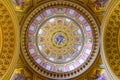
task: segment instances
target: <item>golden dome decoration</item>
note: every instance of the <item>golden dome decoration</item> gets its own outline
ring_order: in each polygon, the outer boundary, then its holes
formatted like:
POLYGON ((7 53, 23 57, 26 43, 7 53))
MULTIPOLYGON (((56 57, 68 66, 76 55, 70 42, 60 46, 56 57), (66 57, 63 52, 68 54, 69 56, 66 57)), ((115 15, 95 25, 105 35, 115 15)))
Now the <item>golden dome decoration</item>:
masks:
POLYGON ((16 64, 19 53, 18 54, 19 48, 17 43, 19 42, 18 40, 19 38, 18 39, 18 34, 15 33, 18 32, 18 25, 17 20, 15 16, 11 16, 14 15, 15 15, 14 10, 12 10, 11 4, 7 4, 10 2, 7 0, 0 0, 0 80, 8 80, 9 76, 10 78, 10 73, 14 70, 15 64, 16 64), (9 7, 6 6, 8 5, 9 7))
POLYGON ((102 27, 102 32, 101 37, 102 35, 101 40, 102 40, 101 51, 102 59, 105 60, 104 63, 108 70, 110 76, 111 75, 115 80, 119 80, 120 78, 120 57, 119 59, 120 53, 120 15, 119 17, 120 13, 120 1, 112 1, 111 4, 113 5, 109 5, 110 7, 109 9, 108 7, 107 13, 106 13, 104 18, 103 21, 104 22, 101 27, 102 27))
POLYGON ((99 34, 96 22, 94 20, 92 17, 85 9, 78 5, 70 2, 68 1, 52 1, 42 5, 37 8, 29 15, 24 24, 22 30, 22 42, 21 46, 22 46, 23 55, 26 61, 34 71, 43 76, 48 78, 55 79, 67 79, 75 77, 85 72, 92 64, 96 58, 97 54, 98 54, 99 44, 98 38, 99 34))

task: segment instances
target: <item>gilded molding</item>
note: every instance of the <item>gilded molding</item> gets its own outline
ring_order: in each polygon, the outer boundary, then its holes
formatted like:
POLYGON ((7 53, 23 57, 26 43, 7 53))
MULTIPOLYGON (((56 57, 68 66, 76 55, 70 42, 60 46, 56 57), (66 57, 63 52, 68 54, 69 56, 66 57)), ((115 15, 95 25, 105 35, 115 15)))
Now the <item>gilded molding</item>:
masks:
POLYGON ((1 24, 0 26, 0 53, 1 55, 2 43, 2 35, 1 24))
POLYGON ((120 27, 119 29, 118 37, 118 41, 119 53, 120 51, 120 27))

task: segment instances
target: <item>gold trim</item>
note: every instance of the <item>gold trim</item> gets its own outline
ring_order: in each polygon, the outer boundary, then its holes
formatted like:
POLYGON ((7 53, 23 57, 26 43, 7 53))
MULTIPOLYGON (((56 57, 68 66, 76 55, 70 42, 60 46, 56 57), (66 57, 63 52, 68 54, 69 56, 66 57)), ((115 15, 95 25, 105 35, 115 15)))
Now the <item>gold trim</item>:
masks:
POLYGON ((2 43, 2 33, 1 24, 0 26, 0 53, 1 55, 2 43))
POLYGON ((118 42, 119 52, 120 54, 120 29, 119 27, 118 38, 118 42))

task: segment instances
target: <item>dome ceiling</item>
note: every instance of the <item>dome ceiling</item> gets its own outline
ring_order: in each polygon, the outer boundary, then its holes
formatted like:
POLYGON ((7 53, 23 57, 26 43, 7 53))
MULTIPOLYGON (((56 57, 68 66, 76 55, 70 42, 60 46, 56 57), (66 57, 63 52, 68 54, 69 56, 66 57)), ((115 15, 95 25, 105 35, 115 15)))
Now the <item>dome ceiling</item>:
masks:
POLYGON ((99 38, 99 33, 97 25, 92 16, 83 8, 79 5, 66 1, 60 1, 54 2, 56 1, 53 1, 46 3, 36 8, 27 18, 23 26, 22 31, 22 41, 21 45, 22 47, 23 55, 26 61, 33 70, 39 74, 45 77, 53 79, 67 79, 75 77, 85 72, 93 63, 98 53, 99 45, 98 36, 99 38))
MULTIPOLYGON (((17 62, 18 54, 15 53, 18 53, 18 43, 16 43, 20 41, 18 41, 19 37, 18 39, 18 34, 15 33, 18 32, 18 28, 16 27, 18 27, 17 23, 18 25, 16 18, 17 17, 13 17, 14 13, 10 8, 5 5, 8 5, 6 0, 4 3, 4 0, 0 0, 0 80, 7 80, 6 77, 7 75, 7 78, 9 73, 10 75, 10 71, 15 70, 13 69, 15 65, 17 62), (16 22, 17 24, 15 24, 16 22)), ((9 6, 11 6, 10 4, 9 6)))
POLYGON ((103 33, 100 35, 104 36, 100 39, 102 40, 101 51, 102 59, 107 61, 104 62, 104 63, 109 70, 108 70, 110 74, 115 80, 119 80, 120 78, 120 57, 119 59, 120 53, 120 15, 119 17, 120 13, 120 1, 113 1, 112 4, 108 10, 109 11, 105 14, 104 23, 102 25, 102 29, 103 33))
POLYGON ((68 79, 72 80, 97 79, 114 79, 116 80, 120 78, 120 65, 119 67, 120 61, 119 57, 120 47, 120 39, 119 16, 119 1, 109 0, 51 0, 1 0, 0 3, 0 61, 0 79, 6 79, 4 80, 15 79, 28 79, 37 80, 55 79, 59 79, 63 80, 68 79), (101 50, 100 55, 98 54, 99 48, 99 37, 101 38, 100 42, 101 46, 100 50, 101 50), (100 32, 101 37, 99 36, 99 32, 98 28, 100 29, 101 33, 100 32), (21 45, 19 45, 19 41, 21 41, 21 45), (102 63, 101 58, 102 58, 104 65, 102 63), (110 77, 107 77, 107 73, 108 75, 110 77), (18 57, 19 54, 19 59, 18 57))
MULTIPOLYGON (((55 14, 51 14, 56 16, 53 16, 40 26, 40 30, 39 28, 37 35, 35 39, 38 38, 37 39, 37 45, 39 49, 40 52, 38 53, 41 53, 43 57, 47 59, 47 61, 54 62, 52 63, 58 64, 67 64, 67 63, 72 61, 77 56, 78 56, 81 51, 83 44, 83 38, 84 40, 83 35, 81 29, 80 29, 78 24, 74 23, 76 22, 74 21, 68 17, 63 15, 60 16, 58 13, 59 9, 56 9, 57 11, 55 14)), ((45 10, 47 11, 51 11, 55 9, 49 9, 50 10, 45 10)), ((36 43, 36 41, 34 40, 35 42, 32 43, 36 43)), ((61 65, 62 68, 63 65, 61 65)), ((30 29, 30 31, 29 34, 31 31, 30 29)), ((34 35, 30 36, 31 37, 34 35)), ((33 39, 32 37, 31 39, 33 39)))

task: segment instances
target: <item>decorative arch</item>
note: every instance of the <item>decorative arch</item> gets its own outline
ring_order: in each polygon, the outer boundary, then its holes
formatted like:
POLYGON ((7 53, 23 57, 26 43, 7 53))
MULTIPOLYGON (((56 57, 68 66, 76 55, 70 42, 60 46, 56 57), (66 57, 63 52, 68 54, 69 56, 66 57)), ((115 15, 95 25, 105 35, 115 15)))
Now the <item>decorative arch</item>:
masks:
POLYGON ((15 11, 14 13, 13 7, 10 0, 0 0, 0 79, 2 80, 6 80, 10 79, 11 75, 11 74, 13 71, 15 67, 16 62, 17 62, 19 51, 19 29, 18 29, 19 27, 16 16, 15 15, 15 11))
POLYGON ((119 59, 120 55, 120 41, 119 43, 120 37, 119 38, 120 34, 120 1, 111 1, 111 2, 108 7, 109 7, 106 12, 105 16, 102 22, 101 29, 101 53, 102 59, 105 65, 109 75, 110 76, 112 80, 119 80, 120 78, 120 57, 119 59))

